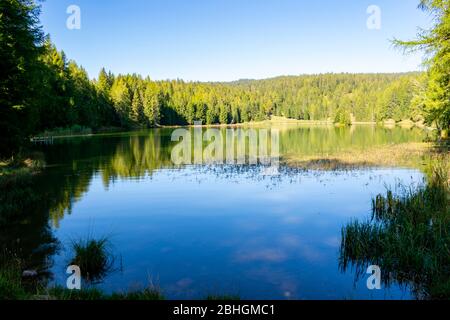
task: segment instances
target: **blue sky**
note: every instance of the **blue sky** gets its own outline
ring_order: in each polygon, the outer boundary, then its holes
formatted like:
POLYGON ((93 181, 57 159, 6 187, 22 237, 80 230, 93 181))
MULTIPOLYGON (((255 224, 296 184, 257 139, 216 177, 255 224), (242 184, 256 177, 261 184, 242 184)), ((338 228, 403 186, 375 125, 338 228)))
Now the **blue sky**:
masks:
POLYGON ((181 78, 185 80, 208 81, 227 81, 245 78, 265 78, 274 76, 334 72, 399 72, 419 70, 421 62, 421 55, 403 56, 401 52, 393 48, 389 40, 395 37, 405 39, 413 38, 417 32, 417 27, 427 27, 431 21, 426 14, 417 9, 418 0, 196 0, 113 0, 103 1, 81 0, 47 0, 43 3, 41 20, 45 31, 51 35, 52 40, 60 50, 64 50, 67 56, 85 67, 91 77, 96 77, 101 66, 116 73, 138 73, 156 80, 181 78), (69 16, 66 12, 68 5, 78 5, 81 10, 81 30, 66 29, 66 21, 69 16), (381 10, 381 30, 371 30, 366 27, 368 5, 378 5, 381 10))

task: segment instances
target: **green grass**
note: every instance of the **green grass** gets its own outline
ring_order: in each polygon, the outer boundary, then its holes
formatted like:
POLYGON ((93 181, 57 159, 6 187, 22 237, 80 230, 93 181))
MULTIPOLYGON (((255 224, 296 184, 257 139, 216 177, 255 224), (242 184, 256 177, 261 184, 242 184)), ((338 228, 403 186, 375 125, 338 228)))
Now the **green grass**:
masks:
POLYGON ((89 282, 94 282, 103 279, 112 269, 114 261, 114 257, 110 251, 110 245, 109 240, 106 238, 81 240, 73 241, 72 245, 74 256, 71 260, 70 264, 79 266, 80 268, 82 277, 89 282))
POLYGON ((116 127, 112 126, 106 127, 92 128, 78 125, 74 125, 70 127, 62 127, 56 128, 39 133, 34 136, 34 139, 39 138, 56 138, 61 137, 82 136, 103 133, 110 133, 126 131, 132 128, 116 127))
POLYGON ((21 274, 20 269, 20 263, 16 258, 6 259, 2 258, 0 262, 0 300, 16 300, 27 299, 28 295, 22 284, 21 274))
POLYGON ((164 300, 165 298, 157 287, 150 287, 139 290, 134 290, 123 293, 119 292, 108 294, 97 288, 93 287, 82 288, 82 290, 70 290, 60 286, 45 288, 42 284, 38 284, 28 287, 26 281, 22 279, 22 262, 12 254, 2 254, 0 261, 0 300, 72 300, 76 301, 103 300, 164 300))
POLYGON ((92 134, 92 130, 91 128, 78 125, 74 125, 70 127, 59 128, 55 128, 51 130, 47 130, 43 132, 36 135, 36 137, 60 137, 64 136, 81 135, 85 135, 92 134))
POLYGON ((152 288, 148 288, 141 290, 132 291, 124 293, 117 293, 107 294, 96 288, 87 288, 80 290, 69 290, 62 287, 55 287, 47 290, 45 295, 35 295, 34 299, 64 300, 80 301, 109 300, 124 300, 141 301, 164 300, 164 296, 156 289, 152 288))
POLYGON ((449 197, 448 162, 443 157, 430 168, 428 184, 414 187, 400 186, 396 193, 389 189, 385 195, 378 195, 373 201, 372 217, 366 221, 353 221, 343 228, 340 252, 340 267, 344 271, 351 267, 356 268, 358 278, 365 273, 365 267, 370 264, 380 265, 383 283, 387 286, 394 282, 404 285, 410 285, 417 299, 450 299, 450 214, 449 197))
POLYGON ((106 296, 101 290, 94 288, 85 289, 81 290, 71 290, 61 287, 56 287, 48 289, 43 295, 35 295, 34 298, 36 300, 48 299, 49 300, 62 300, 81 301, 102 300, 106 300, 106 296))

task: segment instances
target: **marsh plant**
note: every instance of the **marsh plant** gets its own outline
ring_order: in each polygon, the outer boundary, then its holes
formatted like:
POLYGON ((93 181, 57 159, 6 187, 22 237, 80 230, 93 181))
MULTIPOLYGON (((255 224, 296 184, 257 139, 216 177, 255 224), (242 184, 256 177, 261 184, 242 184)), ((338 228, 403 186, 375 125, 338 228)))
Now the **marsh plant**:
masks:
POLYGON ((70 264, 80 267, 82 276, 85 281, 92 283, 100 282, 109 272, 113 271, 114 261, 114 257, 109 239, 106 237, 95 239, 89 238, 72 241, 73 257, 70 262, 70 264))
POLYGON ((385 195, 378 195, 372 202, 372 217, 367 221, 353 221, 342 229, 342 239, 340 251, 340 267, 344 271, 351 267, 356 269, 356 275, 357 279, 363 275, 367 265, 374 264, 381 266, 383 285, 388 286, 394 281, 401 285, 410 286, 417 299, 450 299, 450 221, 448 164, 442 159, 431 168, 428 184, 409 188, 403 187, 396 193, 389 189, 385 195))

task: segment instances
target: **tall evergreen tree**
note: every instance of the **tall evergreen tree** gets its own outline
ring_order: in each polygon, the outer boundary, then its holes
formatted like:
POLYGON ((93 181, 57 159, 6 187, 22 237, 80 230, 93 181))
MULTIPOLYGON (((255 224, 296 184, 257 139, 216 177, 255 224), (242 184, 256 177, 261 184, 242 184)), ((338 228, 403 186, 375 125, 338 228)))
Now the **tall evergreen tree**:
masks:
POLYGON ((429 82, 423 102, 427 122, 436 124, 439 130, 444 130, 448 132, 450 128, 450 0, 421 0, 419 7, 432 15, 434 23, 430 30, 423 30, 418 36, 418 40, 408 41, 394 41, 398 46, 402 47, 407 51, 424 50, 428 58, 426 62, 429 66, 429 82))
POLYGON ((0 71, 0 117, 0 157, 9 156, 32 130, 37 115, 36 104, 36 99, 38 87, 38 80, 39 67, 37 60, 42 51, 44 36, 39 23, 40 7, 31 0, 1 0, 0 5, 0 71))

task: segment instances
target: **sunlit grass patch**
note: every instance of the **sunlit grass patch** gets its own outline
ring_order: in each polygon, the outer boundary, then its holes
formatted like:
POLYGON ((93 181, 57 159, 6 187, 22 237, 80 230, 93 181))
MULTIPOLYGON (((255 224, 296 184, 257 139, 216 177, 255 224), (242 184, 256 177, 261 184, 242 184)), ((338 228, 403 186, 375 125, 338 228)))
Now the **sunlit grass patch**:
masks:
POLYGON ((314 155, 286 154, 281 159, 281 163, 289 166, 303 169, 326 170, 349 170, 361 168, 376 167, 401 167, 416 168, 424 171, 430 163, 448 161, 449 156, 448 152, 439 146, 429 142, 417 143, 412 143, 392 144, 362 148, 353 148, 331 153, 314 155))

